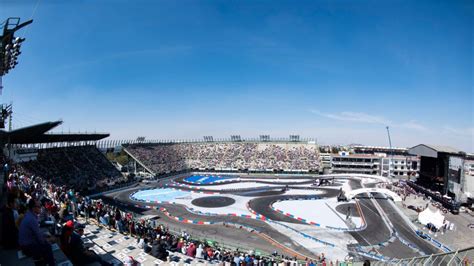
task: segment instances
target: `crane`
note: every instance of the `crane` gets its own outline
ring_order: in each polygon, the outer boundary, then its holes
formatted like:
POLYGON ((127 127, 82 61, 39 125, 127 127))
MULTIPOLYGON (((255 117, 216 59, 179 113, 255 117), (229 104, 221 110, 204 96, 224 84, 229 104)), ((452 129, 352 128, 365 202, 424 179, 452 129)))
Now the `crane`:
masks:
POLYGON ((389 126, 386 126, 387 133, 389 142, 390 154, 389 160, 388 177, 391 177, 391 168, 390 168, 392 164, 393 158, 393 153, 391 139, 390 135, 389 126))

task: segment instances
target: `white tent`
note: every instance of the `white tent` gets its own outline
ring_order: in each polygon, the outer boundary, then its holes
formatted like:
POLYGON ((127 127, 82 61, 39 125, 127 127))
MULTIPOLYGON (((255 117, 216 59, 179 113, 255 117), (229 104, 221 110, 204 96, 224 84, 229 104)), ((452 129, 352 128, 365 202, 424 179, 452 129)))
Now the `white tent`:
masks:
POLYGON ((445 217, 441 213, 439 210, 432 210, 428 207, 423 211, 419 213, 418 218, 419 222, 425 225, 429 223, 433 224, 437 229, 440 229, 443 225, 443 224, 445 217))

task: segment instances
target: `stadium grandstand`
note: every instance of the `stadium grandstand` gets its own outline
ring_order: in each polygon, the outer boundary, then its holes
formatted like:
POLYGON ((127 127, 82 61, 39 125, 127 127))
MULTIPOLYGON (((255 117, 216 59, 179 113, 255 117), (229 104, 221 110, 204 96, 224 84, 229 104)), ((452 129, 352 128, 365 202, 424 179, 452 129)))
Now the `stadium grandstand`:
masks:
POLYGON ((201 170, 210 171, 224 171, 247 172, 253 173, 262 172, 285 172, 318 173, 319 169, 319 151, 318 146, 314 143, 300 143, 288 141, 284 142, 283 141, 265 142, 218 142, 208 143, 204 142, 188 143, 142 144, 133 144, 124 146, 126 152, 139 163, 151 171, 154 175, 186 171, 197 171, 201 170))

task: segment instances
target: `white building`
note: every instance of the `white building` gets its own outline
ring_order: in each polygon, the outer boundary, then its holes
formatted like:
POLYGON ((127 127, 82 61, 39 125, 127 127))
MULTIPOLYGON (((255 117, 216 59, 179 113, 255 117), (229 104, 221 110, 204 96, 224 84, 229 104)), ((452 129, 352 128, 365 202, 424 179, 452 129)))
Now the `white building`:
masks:
POLYGON ((341 152, 338 154, 332 154, 332 173, 348 173, 371 174, 380 174, 380 158, 377 156, 366 154, 350 154, 347 152, 341 152))
MULTIPOLYGON (((325 164, 330 161, 333 174, 334 173, 351 173, 370 174, 386 176, 390 176, 401 179, 406 179, 410 176, 417 177, 419 172, 420 161, 418 157, 414 156, 408 156, 400 155, 388 156, 384 153, 366 154, 351 154, 348 152, 340 152, 337 154, 331 154, 331 160, 324 158, 325 162, 321 161, 321 165, 325 164)), ((324 156, 320 153, 320 159, 324 156)))
POLYGON ((398 155, 394 156, 381 156, 382 164, 381 175, 386 176, 390 176, 401 179, 406 179, 410 176, 411 177, 418 177, 420 168, 420 159, 415 156, 409 156, 398 155))

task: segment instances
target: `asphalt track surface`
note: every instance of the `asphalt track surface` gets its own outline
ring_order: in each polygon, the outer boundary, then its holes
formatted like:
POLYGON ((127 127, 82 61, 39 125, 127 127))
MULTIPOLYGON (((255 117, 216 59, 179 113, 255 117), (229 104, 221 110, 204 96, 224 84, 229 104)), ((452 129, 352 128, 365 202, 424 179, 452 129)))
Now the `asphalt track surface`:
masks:
POLYGON ((195 199, 191 202, 192 205, 201 207, 214 208, 229 206, 235 203, 235 200, 232 198, 220 196, 211 196, 207 197, 203 197, 195 199))
POLYGON ((362 212, 365 218, 367 226, 364 230, 351 232, 350 233, 358 242, 362 246, 369 246, 377 244, 383 242, 387 241, 390 237, 390 232, 388 227, 384 223, 381 218, 380 214, 370 199, 359 199, 360 207, 361 205, 362 212))
POLYGON ((400 215, 398 211, 393 208, 397 208, 392 203, 387 200, 376 200, 386 214, 393 225, 398 234, 407 241, 414 245, 423 252, 428 255, 436 253, 440 253, 441 251, 427 241, 419 237, 412 229, 407 223, 404 218, 400 215))
MULTIPOLYGON (((373 195, 379 199, 372 199, 367 196, 359 198, 360 206, 368 227, 361 231, 347 232, 357 241, 359 246, 369 246, 388 241, 391 236, 389 229, 382 219, 380 214, 374 204, 374 200, 378 203, 388 217, 397 233, 405 240, 411 243, 427 255, 441 252, 426 241, 418 237, 397 211, 395 206, 382 196, 373 195)), ((299 187, 293 187, 294 182, 282 183, 280 177, 280 182, 265 181, 260 183, 283 185, 279 187, 273 187, 268 191, 263 191, 259 188, 252 188, 224 191, 212 189, 213 184, 202 184, 207 188, 198 191, 218 192, 222 194, 233 194, 245 196, 258 197, 249 201, 250 208, 262 215, 272 220, 300 224, 305 224, 300 221, 284 215, 271 209, 270 205, 276 201, 297 198, 311 197, 313 195, 281 195, 285 187, 302 189, 299 187)), ((311 252, 293 241, 288 237, 278 232, 265 222, 241 217, 227 216, 208 216, 191 213, 183 206, 171 204, 146 203, 152 206, 163 206, 174 216, 184 217, 191 220, 223 222, 243 224, 255 228, 296 251, 309 256, 315 256, 311 252)), ((128 196, 136 191, 152 187, 147 185, 140 185, 134 188, 110 193, 103 196, 104 200, 128 207, 131 211, 153 213, 162 217, 170 223, 178 223, 164 215, 156 209, 151 210, 132 206, 143 204, 132 200, 128 196)), ((396 239, 394 243, 387 243, 388 246, 377 249, 382 255, 392 258, 402 258, 419 256, 419 254, 396 239)), ((315 191, 315 195, 322 198, 331 197, 336 197, 340 189, 328 188, 320 187, 310 187, 315 191)), ((217 235, 223 236, 233 232, 236 242, 242 235, 242 230, 226 228, 226 233, 217 230, 217 235)), ((361 180, 349 179, 349 184, 352 189, 362 188, 361 180)), ((181 226, 196 230, 202 230, 202 225, 180 224, 181 226)), ((194 189, 175 186, 179 189, 193 191, 194 189)), ((235 183, 243 181, 235 180, 224 183, 235 183)), ((186 183, 181 181, 179 177, 175 182, 186 183)), ((344 213, 347 206, 340 211, 344 213)), ((210 227, 219 227, 219 225, 211 225, 210 227)), ((197 186, 197 184, 189 183, 189 185, 197 186)), ((255 180, 248 180, 247 182, 255 182, 255 180)), ((308 185, 314 181, 307 181, 308 185)), ((256 177, 248 177, 248 179, 253 179, 256 177)))
POLYGON ((357 210, 356 204, 350 203, 346 203, 348 204, 341 204, 335 207, 336 211, 346 216, 349 211, 348 207, 350 207, 350 215, 353 217, 360 217, 360 215, 357 210))

